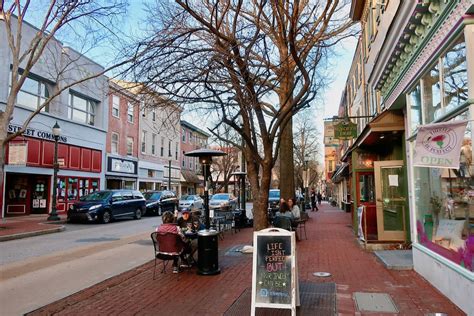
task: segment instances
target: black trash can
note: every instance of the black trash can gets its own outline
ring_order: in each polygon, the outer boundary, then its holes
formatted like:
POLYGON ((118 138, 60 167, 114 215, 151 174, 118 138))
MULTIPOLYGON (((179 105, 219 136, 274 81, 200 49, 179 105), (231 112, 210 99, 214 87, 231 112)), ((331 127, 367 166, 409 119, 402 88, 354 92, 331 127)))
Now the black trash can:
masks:
POLYGON ((220 273, 218 262, 218 235, 217 231, 211 229, 209 230, 205 229, 198 232, 198 275, 215 275, 220 273))

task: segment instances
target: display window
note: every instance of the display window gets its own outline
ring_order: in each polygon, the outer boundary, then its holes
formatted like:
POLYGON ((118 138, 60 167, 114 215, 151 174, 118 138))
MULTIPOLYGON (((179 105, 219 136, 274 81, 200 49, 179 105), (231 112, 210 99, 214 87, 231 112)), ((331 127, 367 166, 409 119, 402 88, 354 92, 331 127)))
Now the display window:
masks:
MULTIPOLYGON (((460 153, 460 164, 458 169, 453 169, 426 167, 413 167, 414 189, 413 193, 418 239, 420 244, 469 270, 473 272, 474 258, 474 167, 472 153, 472 131, 473 123, 470 119, 464 137, 460 153)), ((468 119, 469 110, 457 116, 452 120, 464 120, 468 119)), ((411 146, 415 145, 413 140, 411 146)))
POLYGON ((93 178, 69 177, 58 177, 57 186, 56 186, 58 202, 61 204, 60 209, 64 209, 73 203, 79 200, 83 196, 87 195, 99 189, 99 179, 93 178))
POLYGON ((414 200, 412 205, 416 222, 417 236, 418 243, 451 261, 468 270, 473 272, 474 260, 474 168, 472 150, 473 105, 469 105, 468 88, 468 70, 466 58, 467 50, 463 31, 430 65, 419 79, 408 92, 406 98, 408 109, 408 130, 411 154, 413 156, 416 135, 419 125, 452 120, 468 120, 464 137, 458 140, 461 144, 459 168, 453 169, 430 167, 412 167, 413 182, 412 195, 414 200))

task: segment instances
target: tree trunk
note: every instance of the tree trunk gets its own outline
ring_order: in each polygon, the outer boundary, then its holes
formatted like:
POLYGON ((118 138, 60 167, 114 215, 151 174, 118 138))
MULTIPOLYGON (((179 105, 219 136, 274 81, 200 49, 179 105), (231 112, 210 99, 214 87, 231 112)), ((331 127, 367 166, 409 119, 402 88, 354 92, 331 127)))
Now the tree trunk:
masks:
MULTIPOLYGON (((262 174, 262 178, 260 184, 260 189, 257 185, 252 185, 253 205, 254 226, 254 230, 258 231, 264 229, 268 227, 268 198, 270 186, 271 178, 271 168, 268 166, 263 166, 262 174)), ((258 180, 258 175, 252 174, 251 179, 252 184, 258 180)), ((252 173, 249 167, 249 174, 252 173)))
MULTIPOLYGON (((290 112, 290 117, 287 124, 284 127, 282 131, 280 147, 280 196, 286 200, 294 197, 295 193, 294 172, 293 141, 293 132, 292 115, 290 112)), ((280 105, 284 108, 293 107, 293 92, 294 78, 288 66, 287 67, 281 85, 281 90, 279 94, 279 99, 280 105)))
POLYGON ((295 193, 294 174, 293 144, 292 122, 291 119, 285 127, 282 134, 280 149, 280 193, 281 197, 287 200, 294 197, 295 193))

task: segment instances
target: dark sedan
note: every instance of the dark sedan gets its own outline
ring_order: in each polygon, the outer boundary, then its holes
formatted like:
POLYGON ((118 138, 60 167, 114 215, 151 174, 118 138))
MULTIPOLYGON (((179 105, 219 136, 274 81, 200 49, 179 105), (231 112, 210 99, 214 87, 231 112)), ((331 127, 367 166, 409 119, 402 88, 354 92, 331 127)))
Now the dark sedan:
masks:
POLYGON ((173 212, 177 209, 178 203, 178 199, 175 193, 171 191, 150 191, 143 193, 146 200, 146 215, 162 215, 165 211, 169 211, 173 212))

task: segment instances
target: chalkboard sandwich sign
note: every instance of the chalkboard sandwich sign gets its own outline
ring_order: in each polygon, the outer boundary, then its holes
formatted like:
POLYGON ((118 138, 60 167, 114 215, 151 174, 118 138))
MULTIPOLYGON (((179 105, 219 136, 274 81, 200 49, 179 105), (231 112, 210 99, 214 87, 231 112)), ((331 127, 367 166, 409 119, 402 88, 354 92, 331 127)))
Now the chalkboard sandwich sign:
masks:
POLYGON ((291 309, 292 315, 296 315, 296 306, 299 305, 299 299, 298 280, 296 266, 296 260, 295 233, 283 229, 275 228, 269 228, 254 233, 254 241, 252 291, 252 310, 251 314, 255 316, 255 309, 261 307, 268 308, 291 309))

